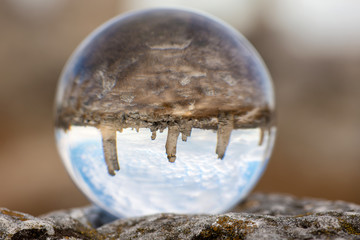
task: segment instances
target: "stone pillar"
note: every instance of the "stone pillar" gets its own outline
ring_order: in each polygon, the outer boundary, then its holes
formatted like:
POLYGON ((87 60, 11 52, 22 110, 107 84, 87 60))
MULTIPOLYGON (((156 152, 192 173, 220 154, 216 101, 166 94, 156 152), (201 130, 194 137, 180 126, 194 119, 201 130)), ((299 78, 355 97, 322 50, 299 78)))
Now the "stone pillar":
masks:
POLYGON ((115 171, 119 171, 120 169, 117 156, 116 133, 116 128, 110 125, 101 125, 99 128, 101 132, 102 138, 102 142, 104 154, 105 161, 108 169, 109 174, 113 176, 115 175, 115 171))
POLYGON ((174 125, 172 126, 168 126, 168 132, 166 144, 165 149, 166 147, 166 152, 169 162, 175 162, 176 158, 176 153, 177 141, 180 131, 180 129, 178 125, 174 125))
POLYGON ((217 133, 217 138, 216 155, 217 153, 219 159, 223 159, 228 145, 230 140, 230 136, 233 129, 234 122, 233 117, 233 115, 229 114, 230 115, 219 117, 219 121, 217 133))

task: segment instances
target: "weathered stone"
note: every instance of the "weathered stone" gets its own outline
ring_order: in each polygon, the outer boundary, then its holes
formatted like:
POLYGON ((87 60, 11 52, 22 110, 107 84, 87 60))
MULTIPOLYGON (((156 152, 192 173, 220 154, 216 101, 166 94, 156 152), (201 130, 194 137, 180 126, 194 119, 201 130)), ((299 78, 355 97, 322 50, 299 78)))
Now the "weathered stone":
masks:
POLYGON ((253 194, 248 199, 238 206, 230 213, 215 215, 192 215, 160 214, 142 217, 116 220, 110 215, 93 206, 54 212, 37 218, 30 215, 0 208, 0 239, 360 239, 360 205, 338 201, 328 201, 313 199, 299 199, 288 196, 272 194, 253 194))

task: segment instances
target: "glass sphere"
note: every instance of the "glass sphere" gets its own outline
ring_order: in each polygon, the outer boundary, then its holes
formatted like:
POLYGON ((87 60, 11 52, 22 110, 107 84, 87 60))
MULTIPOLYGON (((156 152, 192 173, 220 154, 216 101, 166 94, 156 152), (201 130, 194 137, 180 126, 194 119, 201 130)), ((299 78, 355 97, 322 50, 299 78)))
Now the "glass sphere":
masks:
POLYGON ((58 86, 56 101, 56 136, 58 148, 64 163, 74 182, 93 203, 119 217, 137 216, 163 212, 186 213, 218 213, 228 210, 247 195, 259 179, 266 166, 272 150, 275 133, 273 121, 274 103, 271 79, 259 55, 246 39, 230 26, 216 19, 196 12, 174 9, 152 9, 129 14, 110 20, 85 39, 72 56, 65 67, 58 86))

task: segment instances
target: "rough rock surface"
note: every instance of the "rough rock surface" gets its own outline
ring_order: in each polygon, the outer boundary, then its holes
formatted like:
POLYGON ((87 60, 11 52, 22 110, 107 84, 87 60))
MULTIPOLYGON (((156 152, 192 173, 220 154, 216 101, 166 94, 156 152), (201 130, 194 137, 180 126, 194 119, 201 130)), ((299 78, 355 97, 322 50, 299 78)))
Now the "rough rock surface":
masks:
POLYGON ((87 207, 55 212, 39 217, 34 217, 30 215, 0 208, 0 239, 110 239, 360 239, 360 206, 340 201, 328 201, 313 199, 298 199, 290 196, 271 194, 253 194, 230 213, 215 215, 187 215, 163 214, 127 219, 116 220, 111 216, 94 207, 87 207))

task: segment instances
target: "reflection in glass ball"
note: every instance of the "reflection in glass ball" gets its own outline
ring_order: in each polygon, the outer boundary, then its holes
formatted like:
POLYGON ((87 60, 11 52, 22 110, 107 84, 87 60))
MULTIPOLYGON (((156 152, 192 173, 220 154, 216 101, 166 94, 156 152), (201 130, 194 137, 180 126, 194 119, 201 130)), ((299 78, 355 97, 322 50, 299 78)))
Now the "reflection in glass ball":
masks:
POLYGON ((235 30, 223 23, 208 16, 194 12, 172 9, 154 9, 133 13, 113 19, 94 32, 80 45, 67 64, 60 80, 56 101, 56 136, 59 150, 68 171, 75 182, 91 201, 111 213, 120 217, 136 216, 164 212, 187 213, 216 213, 225 211, 245 197, 259 179, 271 154, 275 133, 273 122, 274 106, 272 84, 266 69, 253 47, 235 30))

